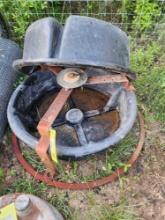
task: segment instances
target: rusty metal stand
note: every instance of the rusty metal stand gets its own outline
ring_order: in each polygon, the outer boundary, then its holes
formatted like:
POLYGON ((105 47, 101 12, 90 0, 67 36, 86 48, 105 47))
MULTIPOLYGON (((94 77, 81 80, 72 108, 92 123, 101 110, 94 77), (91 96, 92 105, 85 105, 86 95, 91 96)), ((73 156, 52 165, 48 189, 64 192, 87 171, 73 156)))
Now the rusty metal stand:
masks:
MULTIPOLYGON (((124 174, 124 168, 117 168, 111 175, 95 180, 84 183, 70 183, 53 180, 46 174, 42 174, 35 170, 25 159, 21 151, 17 137, 13 134, 12 137, 12 142, 13 150, 17 158, 20 163, 28 173, 36 179, 36 180, 41 181, 51 186, 63 189, 80 190, 82 190, 94 188, 110 183, 117 179, 121 174, 124 174)), ((144 142, 145 135, 144 122, 143 117, 139 111, 138 113, 138 120, 139 118, 140 129, 139 140, 135 150, 130 158, 127 163, 131 167, 135 162, 139 156, 143 146, 144 142)))
MULTIPOLYGON (((49 107, 47 111, 41 119, 37 127, 38 131, 40 135, 40 138, 36 148, 36 152, 39 156, 41 160, 44 164, 47 169, 48 173, 52 176, 54 176, 56 172, 54 163, 51 160, 48 154, 49 142, 49 133, 52 125, 55 120, 64 106, 66 102, 71 94, 73 90, 73 89, 67 89, 62 88, 56 97, 53 102, 49 107)), ((126 76, 117 74, 113 75, 109 75, 97 76, 89 77, 86 83, 84 84, 89 85, 99 84, 112 83, 121 83, 123 87, 124 88, 129 91, 134 89, 133 85, 130 83, 126 76)), ((54 74, 58 74, 59 68, 58 70, 55 68, 51 68, 51 70, 54 74)), ((68 74, 67 77, 69 83, 70 79, 69 77, 68 79, 70 72, 70 68, 69 71, 65 73, 68 74)), ((71 75, 73 81, 74 74, 71 75)), ((79 79, 76 74, 76 79, 79 79)), ((83 69, 82 72, 80 75, 83 74, 83 69)))
POLYGON ((37 145, 36 150, 37 153, 46 167, 48 172, 51 176, 55 175, 55 167, 49 156, 47 152, 49 147, 49 132, 54 121, 63 107, 69 97, 72 92, 71 88, 70 90, 61 89, 57 96, 53 102, 50 106, 47 111, 41 119, 37 127, 38 131, 41 136, 37 145))

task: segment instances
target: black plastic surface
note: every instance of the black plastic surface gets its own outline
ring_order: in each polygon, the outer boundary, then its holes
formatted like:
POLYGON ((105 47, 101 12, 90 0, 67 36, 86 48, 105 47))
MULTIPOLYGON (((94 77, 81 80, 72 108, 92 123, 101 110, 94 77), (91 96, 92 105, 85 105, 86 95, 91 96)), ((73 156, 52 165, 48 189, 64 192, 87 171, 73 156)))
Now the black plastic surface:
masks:
POLYGON ((15 81, 16 81, 17 73, 13 68, 12 66, 13 60, 20 58, 22 54, 20 49, 17 44, 7 39, 0 37, 0 123, 0 138, 2 138, 4 134, 5 129, 7 122, 7 116, 6 112, 9 99, 13 90, 15 81))
POLYGON ((82 16, 75 16, 71 15, 67 20, 65 25, 63 28, 55 19, 50 17, 38 20, 30 25, 26 32, 24 46, 23 59, 14 61, 14 66, 19 69, 23 67, 44 64, 49 65, 74 66, 91 66, 124 71, 126 72, 130 72, 129 67, 129 53, 128 38, 126 34, 121 29, 116 26, 112 25, 111 23, 96 19, 82 16))

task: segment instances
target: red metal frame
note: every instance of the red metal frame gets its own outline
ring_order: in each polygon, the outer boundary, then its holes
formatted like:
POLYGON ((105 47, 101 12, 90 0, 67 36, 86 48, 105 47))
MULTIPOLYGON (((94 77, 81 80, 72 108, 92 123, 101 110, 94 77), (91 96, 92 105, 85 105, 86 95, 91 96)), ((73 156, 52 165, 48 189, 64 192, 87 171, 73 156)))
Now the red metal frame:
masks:
MULTIPOLYGON (((117 179, 120 175, 124 173, 124 168, 117 168, 111 175, 95 180, 83 183, 72 183, 62 182, 54 180, 46 174, 38 173, 25 159, 21 151, 17 137, 13 134, 12 137, 12 144, 14 153, 15 153, 18 160, 27 172, 35 178, 36 180, 41 181, 51 186, 63 189, 80 190, 95 188, 108 183, 112 182, 117 179)), ((139 120, 140 128, 139 140, 135 150, 131 157, 126 164, 127 164, 131 167, 136 161, 142 149, 144 142, 145 135, 144 122, 143 118, 140 112, 138 112, 138 116, 139 120)))
MULTIPOLYGON (((37 127, 39 133, 41 137, 40 138, 36 148, 36 151, 39 156, 46 167, 48 172, 52 175, 51 176, 55 175, 55 167, 48 154, 49 142, 49 132, 53 123, 62 109, 69 97, 73 90, 71 89, 67 90, 63 88, 60 91, 56 97, 53 102, 49 107, 47 111, 41 119, 37 127)), ((109 83, 121 83, 125 89, 129 91, 134 89, 133 85, 131 84, 126 76, 118 74, 117 74, 112 75, 94 76, 88 78, 86 85, 100 84, 109 83)), ((60 67, 51 67, 41 66, 41 70, 46 69, 46 68, 51 71, 55 74, 58 74, 61 69, 60 67)))

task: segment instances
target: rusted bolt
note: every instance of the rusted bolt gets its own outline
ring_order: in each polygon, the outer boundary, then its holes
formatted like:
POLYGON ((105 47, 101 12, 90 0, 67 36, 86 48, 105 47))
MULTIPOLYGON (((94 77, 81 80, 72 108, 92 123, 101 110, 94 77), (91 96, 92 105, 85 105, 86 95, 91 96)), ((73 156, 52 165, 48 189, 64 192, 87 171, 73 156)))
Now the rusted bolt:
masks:
POLYGON ((80 78, 80 77, 79 73, 75 72, 68 72, 68 73, 64 75, 63 79, 64 81, 69 83, 73 83, 77 82, 80 78))
POLYGON ((29 197, 29 196, 23 194, 23 195, 18 196, 15 201, 15 206, 17 214, 19 217, 28 215, 30 213, 31 209, 31 201, 29 197))

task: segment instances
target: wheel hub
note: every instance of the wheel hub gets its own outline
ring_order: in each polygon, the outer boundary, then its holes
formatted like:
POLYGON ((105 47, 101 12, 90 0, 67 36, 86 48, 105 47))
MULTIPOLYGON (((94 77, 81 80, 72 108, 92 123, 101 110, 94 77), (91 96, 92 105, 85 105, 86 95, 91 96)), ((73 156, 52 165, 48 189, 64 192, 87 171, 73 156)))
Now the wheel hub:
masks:
POLYGON ((77 124, 81 123, 84 118, 84 114, 83 113, 80 109, 74 108, 72 109, 71 109, 67 112, 65 117, 68 122, 72 124, 77 124))
POLYGON ((67 83, 73 83, 77 82, 80 78, 80 74, 76 72, 68 72, 68 73, 64 75, 63 80, 67 83))
POLYGON ((81 69, 73 68, 69 68, 62 70, 59 74, 58 72, 57 79, 57 83, 62 87, 67 89, 76 88, 83 86, 86 82, 88 78, 87 74, 81 69))

